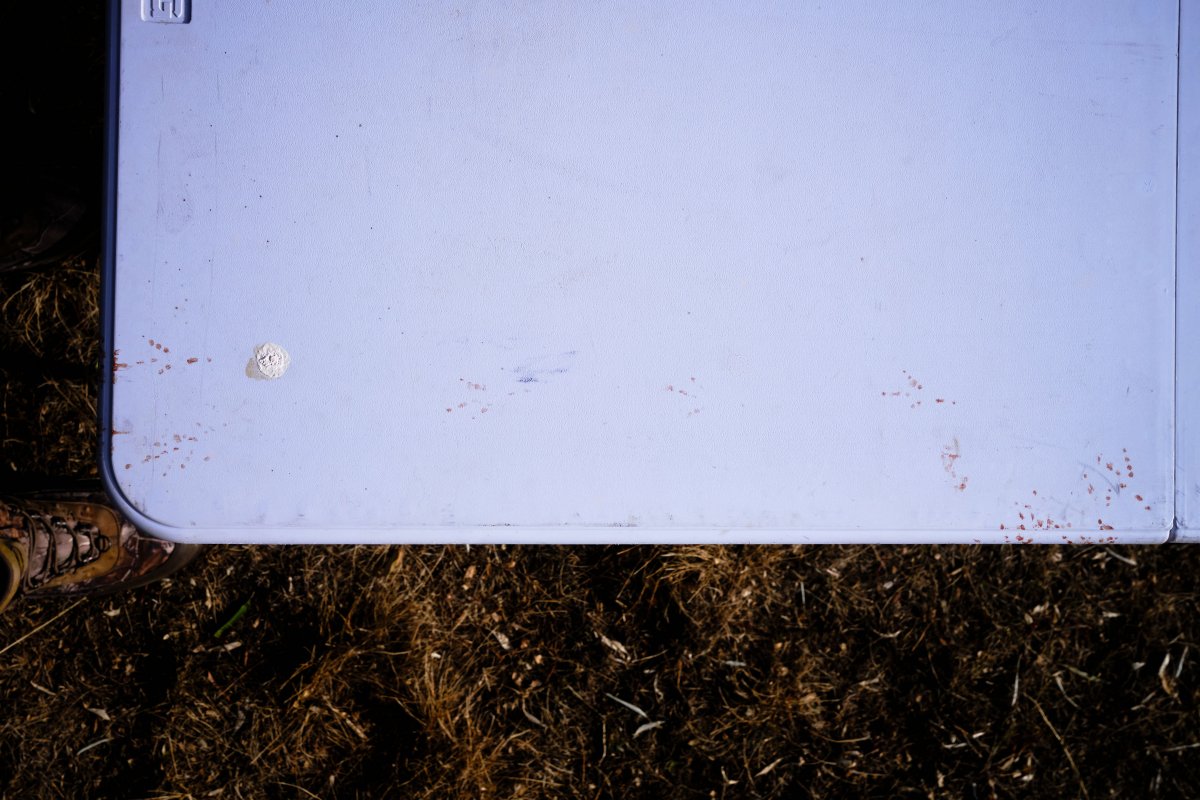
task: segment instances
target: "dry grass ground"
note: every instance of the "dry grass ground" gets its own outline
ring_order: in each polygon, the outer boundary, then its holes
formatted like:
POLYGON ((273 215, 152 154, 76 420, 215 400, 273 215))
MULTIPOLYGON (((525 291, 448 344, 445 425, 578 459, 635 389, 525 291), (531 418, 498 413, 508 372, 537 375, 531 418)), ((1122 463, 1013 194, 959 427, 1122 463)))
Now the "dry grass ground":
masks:
POLYGON ((0 726, 0 770, 10 797, 971 797, 1191 797, 1199 786, 1195 558, 1188 549, 998 548, 285 548, 215 548, 203 563, 163 586, 79 605, 26 603, 0 619, 0 692, 7 704, 0 726), (216 636, 244 605, 246 613, 216 636))
MULTIPOLYGON (((68 603, 21 603, 0 617, 0 796, 15 798, 497 797, 794 798, 1200 797, 1200 644, 1196 587, 1200 550, 1193 548, 925 547, 498 547, 219 547, 172 581, 127 595, 68 603)), ((0 276, 0 489, 24 476, 94 476, 97 260, 95 252, 52 271, 0 276)), ((83 76, 95 66, 98 13, 42 36, 77 38, 48 52, 83 76)), ((86 142, 98 83, 61 78, 86 142)), ((74 166, 84 184, 99 167, 97 146, 74 166)), ((8 31, 37 40, 30 19, 5 19, 8 31)))

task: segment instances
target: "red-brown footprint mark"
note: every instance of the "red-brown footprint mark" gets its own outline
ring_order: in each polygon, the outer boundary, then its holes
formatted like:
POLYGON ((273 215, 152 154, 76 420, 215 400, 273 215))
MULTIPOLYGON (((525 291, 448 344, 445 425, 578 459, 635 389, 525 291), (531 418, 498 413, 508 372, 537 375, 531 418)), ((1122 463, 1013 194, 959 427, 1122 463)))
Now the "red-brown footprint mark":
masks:
MULTIPOLYGON (((163 375, 176 366, 181 366, 176 362, 165 358, 161 359, 155 355, 151 357, 134 361, 134 366, 142 366, 148 364, 162 364, 157 370, 157 374, 163 375)), ((147 339, 147 344, 153 348, 152 352, 160 353, 167 357, 171 352, 170 347, 153 339, 147 339)), ((200 362, 200 357, 193 356, 185 359, 183 364, 189 366, 200 362)), ((114 373, 117 369, 128 367, 130 364, 123 363, 119 364, 114 363, 114 373)), ((206 356, 206 362, 211 364, 212 358, 206 356)), ((120 351, 114 351, 114 362, 116 354, 120 351)))
POLYGON ((467 398, 444 408, 447 414, 470 414, 472 419, 476 419, 475 413, 482 414, 487 414, 490 408, 485 399, 480 399, 483 393, 487 392, 487 385, 460 377, 458 380, 467 398))
MULTIPOLYGON (((1036 539, 1030 534, 1073 529, 1073 523, 1056 520, 1043 509, 1044 500, 1034 488, 1030 493, 1029 502, 1014 501, 1013 505, 1016 509, 1014 520, 999 525, 1000 530, 1011 531, 1011 540, 1007 534, 1004 541, 1021 544, 1032 543, 1036 539)), ((1108 543, 1115 541, 1116 537, 1096 537, 1085 533, 1058 533, 1058 538, 1065 543, 1087 544, 1108 543)), ((1098 523, 1100 530, 1114 530, 1111 526, 1105 527, 1102 519, 1098 523)), ((1057 541, 1042 535, 1040 541, 1057 541)))
MULTIPOLYGON (((1074 527, 1071 522, 1057 521, 1042 510, 1043 502, 1052 502, 1041 496, 1036 489, 1030 491, 1029 502, 1014 501, 1014 505, 1017 509, 1015 523, 1001 523, 999 529, 1012 532, 1004 537, 1006 543, 1029 544, 1038 541, 1045 542, 1061 542, 1067 544, 1109 544, 1117 541, 1117 537, 1112 535, 1099 535, 1078 531, 1064 532, 1074 527), (1059 534, 1044 535, 1052 531, 1059 531, 1059 534), (1036 539, 1034 533, 1042 534, 1036 539)), ((1114 531, 1113 526, 1106 524, 1102 518, 1098 518, 1096 524, 1099 531, 1114 531)))
POLYGON ((957 438, 955 437, 950 444, 943 446, 940 456, 942 462, 943 468, 946 472, 957 485, 954 487, 959 491, 965 491, 970 477, 964 476, 960 478, 957 468, 957 464, 958 460, 961 456, 959 443, 957 438))
MULTIPOLYGON (((165 347, 162 342, 156 342, 152 339, 148 339, 148 345, 165 354, 171 353, 169 347, 165 347)), ((161 375, 172 368, 172 364, 168 362, 157 370, 157 373, 161 375)), ((151 358, 151 363, 157 363, 159 359, 155 358, 151 358)))
MULTIPOLYGON (((1095 536, 1083 533, 1075 533, 1071 535, 1061 534, 1059 538, 1063 544, 1110 544, 1117 541, 1116 536, 1095 536)), ((1057 540, 1043 536, 1039 540, 1029 533, 1023 534, 1014 532, 1004 534, 1004 542, 1011 544, 1033 544, 1036 540, 1045 543, 1057 543, 1057 540)))
POLYGON ((685 416, 689 417, 698 415, 703 411, 699 404, 699 400, 701 387, 694 376, 689 376, 688 381, 677 384, 671 382, 665 386, 665 391, 675 394, 682 398, 687 398, 684 406, 692 406, 685 416))
MULTIPOLYGON (((198 453, 200 438, 193 434, 178 433, 152 443, 153 450, 142 458, 142 463, 160 462, 161 466, 169 470, 177 468, 181 470, 186 470, 187 466, 198 453)), ((207 462, 211 460, 211 455, 203 455, 202 460, 207 462)), ((202 425, 197 422, 196 427, 203 429, 202 425)), ((126 463, 125 468, 129 469, 133 466, 126 463)), ((209 427, 206 432, 211 432, 215 429, 209 427)), ((162 476, 166 476, 169 472, 163 472, 162 476)))
MULTIPOLYGON (((1086 515, 1090 512, 1097 513, 1095 527, 1101 533, 1115 530, 1114 525, 1104 519, 1104 509, 1135 504, 1143 511, 1152 512, 1152 506, 1145 503, 1145 498, 1133 488, 1136 472, 1127 450, 1123 449, 1121 458, 1109 458, 1103 453, 1096 454, 1095 465, 1082 464, 1078 488, 1070 492, 1073 506, 1086 515)), ((1071 522, 1057 522, 1043 510, 1045 501, 1034 488, 1031 492, 1028 502, 1015 501, 1016 518, 1000 525, 1000 530, 1045 531, 1074 527, 1071 522)), ((1058 535, 1065 543, 1102 544, 1116 542, 1116 536, 1075 533, 1058 535)), ((1065 505, 1061 502, 1053 501, 1060 510, 1065 505)))
MULTIPOLYGON (((899 388, 889 391, 881 391, 881 397, 888 397, 906 399, 910 402, 910 408, 915 409, 920 408, 929 398, 923 394, 925 387, 923 382, 905 370, 901 370, 903 378, 903 385, 899 388)), ((957 405, 956 401, 941 397, 934 397, 932 405, 957 405)))
POLYGON ((114 349, 112 360, 112 369, 113 381, 115 384, 117 377, 117 373, 122 369, 127 369, 130 364, 119 361, 120 353, 120 349, 114 349))
POLYGON ((1098 502, 1102 498, 1105 508, 1111 508, 1114 503, 1137 503, 1143 511, 1149 512, 1153 510, 1151 505, 1146 503, 1145 498, 1133 488, 1136 476, 1133 462, 1126 448, 1122 448, 1122 455, 1118 458, 1110 458, 1102 452, 1097 454, 1095 466, 1084 466, 1080 480, 1086 487, 1086 492, 1098 502))
POLYGON ((1001 530, 1028 531, 1043 531, 1056 530, 1073 527, 1071 522, 1057 521, 1051 516, 1040 509, 1043 503, 1043 498, 1039 495, 1037 489, 1032 489, 1027 502, 1014 501, 1013 505, 1016 509, 1016 519, 1008 523, 1003 523, 999 526, 1001 530))

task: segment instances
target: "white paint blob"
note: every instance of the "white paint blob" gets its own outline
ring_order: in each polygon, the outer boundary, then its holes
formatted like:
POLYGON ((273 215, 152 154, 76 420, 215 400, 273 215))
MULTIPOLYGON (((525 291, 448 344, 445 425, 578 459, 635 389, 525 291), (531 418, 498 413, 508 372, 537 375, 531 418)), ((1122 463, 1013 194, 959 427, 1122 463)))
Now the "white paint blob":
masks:
POLYGON ((266 343, 256 347, 254 353, 247 367, 247 374, 253 378, 273 380, 282 377, 290 364, 290 354, 281 346, 274 343, 266 343))

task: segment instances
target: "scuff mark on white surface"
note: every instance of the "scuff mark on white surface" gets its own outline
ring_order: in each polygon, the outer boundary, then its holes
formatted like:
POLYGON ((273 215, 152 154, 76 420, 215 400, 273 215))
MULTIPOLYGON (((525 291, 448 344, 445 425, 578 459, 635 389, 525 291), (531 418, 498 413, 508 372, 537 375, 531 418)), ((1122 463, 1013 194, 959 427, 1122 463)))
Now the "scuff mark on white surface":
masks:
POLYGON ((282 377, 290 365, 290 354, 280 345, 268 342, 257 346, 247 365, 246 372, 247 376, 254 379, 267 380, 273 380, 282 377))
POLYGON ((576 349, 556 354, 543 356, 533 359, 518 366, 513 370, 519 383, 526 384, 546 382, 554 376, 568 373, 577 353, 576 349))

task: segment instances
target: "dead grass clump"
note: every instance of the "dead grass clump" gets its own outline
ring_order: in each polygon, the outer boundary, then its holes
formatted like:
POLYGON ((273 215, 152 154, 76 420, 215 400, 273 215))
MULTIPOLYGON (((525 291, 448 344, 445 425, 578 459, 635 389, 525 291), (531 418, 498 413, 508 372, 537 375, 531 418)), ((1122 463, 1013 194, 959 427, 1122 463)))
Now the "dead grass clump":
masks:
POLYGON ((0 378, 0 469, 11 474, 75 477, 96 475, 95 450, 99 347, 98 297, 99 280, 94 261, 78 261, 54 270, 0 274, 0 378))
POLYGON ((78 258, 52 269, 23 271, 2 275, 5 290, 0 305, 0 318, 5 342, 9 350, 23 348, 39 358, 83 367, 91 373, 98 362, 99 344, 99 271, 95 264, 86 258, 78 258))
POLYGON ((1192 551, 1027 548, 717 548, 707 554, 679 548, 237 548, 217 548, 197 568, 160 587, 72 608, 29 603, 0 618, 0 642, 11 644, 46 621, 52 624, 3 652, 0 691, 11 700, 0 726, 0 765, 12 796, 45 797, 47 769, 76 796, 253 797, 584 797, 1107 796, 1113 786, 1159 797, 1189 796, 1200 783, 1191 750, 1197 701, 1194 587, 1178 562, 1192 551), (736 603, 748 587, 759 597, 736 603))

